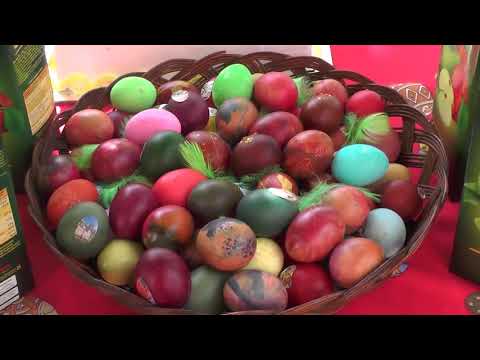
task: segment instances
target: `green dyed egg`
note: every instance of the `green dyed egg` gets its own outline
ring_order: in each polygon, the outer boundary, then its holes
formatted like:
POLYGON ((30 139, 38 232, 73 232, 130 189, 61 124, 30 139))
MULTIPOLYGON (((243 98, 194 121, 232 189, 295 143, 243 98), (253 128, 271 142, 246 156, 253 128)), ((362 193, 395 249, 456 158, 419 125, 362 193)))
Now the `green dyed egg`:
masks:
POLYGON ((92 202, 82 202, 68 210, 62 218, 58 226, 56 234, 56 241, 60 248, 67 254, 79 260, 88 260, 96 257, 109 241, 110 235, 110 228, 107 213, 99 204, 92 202))
POLYGON ((113 106, 118 110, 130 113, 136 113, 151 108, 155 103, 157 96, 157 91, 154 85, 148 80, 140 77, 130 76, 131 77, 126 77, 118 81, 112 88, 110 94, 110 99, 113 106))
POLYGON ((251 98, 254 84, 252 76, 248 68, 241 64, 232 64, 223 69, 215 79, 212 90, 212 96, 214 104, 217 108, 221 106, 224 101, 232 98, 239 97, 250 99, 251 98))
POLYGON ((258 189, 251 192, 242 198, 237 207, 236 214, 236 218, 248 224, 258 237, 263 237, 272 238, 278 235, 285 230, 293 218, 298 213, 297 197, 293 194, 280 189, 271 188, 267 189, 258 189))
POLYGON ((172 170, 178 169, 185 166, 181 155, 179 149, 180 144, 184 143, 184 138, 181 134, 171 131, 163 131, 152 136, 145 144, 141 155, 140 166, 140 173, 153 181, 157 180, 162 175, 172 170))
POLYGON ((225 312, 226 308, 224 304, 223 293, 224 284, 231 275, 231 273, 218 271, 208 266, 201 266, 193 271, 191 274, 191 294, 185 308, 199 313, 208 314, 219 314, 225 312))

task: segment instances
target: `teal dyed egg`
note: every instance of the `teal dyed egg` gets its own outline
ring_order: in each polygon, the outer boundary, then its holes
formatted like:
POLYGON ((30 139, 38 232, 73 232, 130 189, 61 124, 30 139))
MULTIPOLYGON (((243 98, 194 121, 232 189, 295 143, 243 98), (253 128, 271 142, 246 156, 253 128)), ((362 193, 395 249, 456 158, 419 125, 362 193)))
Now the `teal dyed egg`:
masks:
POLYGON ((118 81, 112 88, 110 94, 110 99, 112 104, 117 110, 132 113, 136 113, 151 108, 155 103, 157 96, 157 91, 154 85, 149 80, 139 77, 133 76, 129 76, 118 81))
POLYGON ((215 79, 212 90, 212 95, 214 103, 217 108, 221 106, 224 101, 232 98, 239 97, 250 99, 253 91, 253 78, 248 68, 241 64, 232 64, 223 69, 215 79))
POLYGON ((373 146, 364 144, 355 144, 346 146, 339 150, 335 155, 332 164, 332 175, 340 182, 348 185, 359 186, 367 186, 381 179, 387 171, 390 162, 384 152, 373 146))
POLYGON ((383 208, 379 208, 369 212, 363 232, 363 236, 372 240, 373 240, 382 246, 384 250, 385 258, 389 258, 396 254, 405 244, 407 235, 405 223, 399 215, 390 209, 383 208))

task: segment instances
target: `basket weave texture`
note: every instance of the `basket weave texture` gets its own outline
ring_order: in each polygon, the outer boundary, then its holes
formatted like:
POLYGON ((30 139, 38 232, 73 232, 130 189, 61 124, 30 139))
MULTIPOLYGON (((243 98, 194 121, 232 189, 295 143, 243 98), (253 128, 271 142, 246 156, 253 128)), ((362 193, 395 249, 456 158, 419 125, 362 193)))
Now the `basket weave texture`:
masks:
MULTIPOLYGON (((428 121, 422 113, 407 104, 403 97, 391 88, 376 84, 369 79, 355 72, 336 70, 333 66, 318 58, 309 56, 293 57, 281 53, 264 52, 240 55, 217 52, 199 60, 183 59, 174 59, 164 62, 145 72, 129 73, 120 77, 107 87, 98 88, 90 91, 81 97, 72 108, 59 114, 48 126, 41 139, 37 142, 33 155, 32 166, 27 175, 25 182, 27 193, 30 203, 30 214, 43 233, 45 242, 55 255, 60 258, 69 270, 77 277, 140 314, 194 314, 187 310, 162 308, 154 306, 139 296, 125 289, 109 284, 101 279, 95 269, 80 263, 62 253, 57 247, 54 235, 48 230, 45 212, 46 199, 41 196, 35 185, 40 169, 54 149, 66 154, 68 148, 60 129, 75 112, 88 108, 104 109, 110 106, 109 91, 117 81, 126 76, 140 76, 150 80, 156 87, 170 80, 180 80, 193 81, 199 89, 229 64, 240 63, 248 67, 252 73, 264 73, 272 71, 285 71, 294 76, 308 75, 313 81, 330 77, 346 84, 349 95, 361 90, 367 89, 377 92, 386 100, 387 105, 385 110, 389 116, 402 118, 403 127, 397 129, 402 140, 401 153, 397 162, 409 167, 422 169, 417 191, 424 200, 424 205, 420 214, 409 228, 406 246, 369 274, 353 287, 347 290, 340 291, 302 305, 287 309, 279 314, 333 314, 352 299, 375 288, 391 276, 402 263, 418 249, 446 199, 447 189, 447 156, 443 145, 433 124, 428 121), (425 144, 428 148, 427 152, 419 152, 417 144, 425 144)), ((267 310, 229 314, 271 314, 267 310)))

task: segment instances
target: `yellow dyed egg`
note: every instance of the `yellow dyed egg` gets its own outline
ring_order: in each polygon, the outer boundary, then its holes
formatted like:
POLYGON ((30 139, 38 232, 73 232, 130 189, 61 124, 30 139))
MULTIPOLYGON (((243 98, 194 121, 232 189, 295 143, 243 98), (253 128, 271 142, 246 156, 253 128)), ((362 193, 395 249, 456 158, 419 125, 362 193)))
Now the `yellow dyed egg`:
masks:
POLYGON ((241 270, 257 270, 266 272, 271 274, 277 277, 281 271, 283 267, 284 261, 284 256, 281 247, 273 240, 266 238, 257 238, 257 245, 256 250, 254 256, 247 266, 246 266, 241 270))

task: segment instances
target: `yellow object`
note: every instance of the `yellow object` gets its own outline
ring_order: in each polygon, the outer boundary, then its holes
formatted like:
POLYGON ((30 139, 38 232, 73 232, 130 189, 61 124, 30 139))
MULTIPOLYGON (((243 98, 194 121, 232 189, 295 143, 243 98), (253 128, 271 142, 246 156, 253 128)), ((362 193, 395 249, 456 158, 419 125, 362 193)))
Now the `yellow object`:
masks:
POLYGON ((278 244, 274 241, 270 239, 266 238, 257 238, 256 251, 252 259, 247 266, 244 267, 243 270, 257 270, 266 272, 271 274, 277 277, 281 271, 283 267, 284 262, 284 258, 282 250, 278 244))
POLYGON ((103 74, 102 74, 96 79, 94 83, 95 87, 107 87, 119 76, 113 73, 105 73, 103 74))
POLYGON ((57 89, 58 92, 67 97, 71 97, 78 98, 95 87, 94 83, 83 73, 72 73, 59 82, 57 89))
POLYGON ((113 240, 102 250, 97 259, 97 266, 100 274, 105 281, 118 286, 124 286, 132 283, 135 268, 143 251, 143 247, 138 243, 133 241, 120 239, 113 240))
POLYGON ((213 108, 209 108, 209 120, 206 127, 205 126, 205 131, 216 132, 216 114, 217 110, 213 108))

